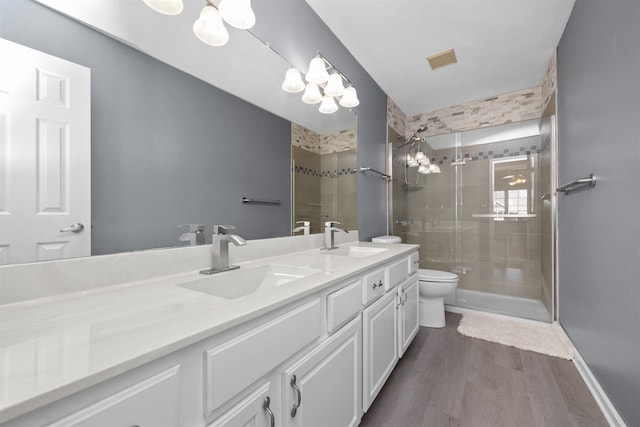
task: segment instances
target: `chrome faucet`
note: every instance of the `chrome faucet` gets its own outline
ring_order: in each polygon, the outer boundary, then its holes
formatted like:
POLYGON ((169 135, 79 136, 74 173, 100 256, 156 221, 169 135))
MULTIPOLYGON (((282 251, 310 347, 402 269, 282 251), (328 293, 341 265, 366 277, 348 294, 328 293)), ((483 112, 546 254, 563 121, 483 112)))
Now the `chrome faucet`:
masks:
POLYGON ((200 224, 184 224, 177 227, 188 227, 188 231, 179 236, 179 241, 188 241, 190 246, 203 245, 205 242, 205 233, 204 235, 205 226, 200 224))
POLYGON ((304 225, 297 227, 292 230, 292 233, 297 233, 295 232, 303 231, 303 234, 306 235, 310 234, 310 221, 296 221, 296 225, 300 223, 304 225))
POLYGON ((202 270, 199 273, 209 275, 239 268, 239 266, 233 265, 229 265, 229 252, 228 247, 230 242, 237 246, 243 246, 247 244, 246 240, 241 237, 234 234, 227 234, 228 231, 235 229, 235 226, 227 225, 213 225, 212 248, 212 269, 202 270))
POLYGON ((324 246, 323 250, 330 250, 337 249, 337 246, 334 245, 334 236, 335 232, 342 231, 348 234, 348 231, 332 225, 341 223, 334 221, 326 221, 325 224, 324 242, 324 246))

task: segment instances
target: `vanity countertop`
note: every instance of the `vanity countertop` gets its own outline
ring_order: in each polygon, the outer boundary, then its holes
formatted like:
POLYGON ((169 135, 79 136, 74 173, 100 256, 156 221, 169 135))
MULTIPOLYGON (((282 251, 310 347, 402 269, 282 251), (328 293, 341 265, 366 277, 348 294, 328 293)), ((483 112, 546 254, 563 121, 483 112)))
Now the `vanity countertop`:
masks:
POLYGON ((418 245, 396 244, 387 245, 359 242, 340 247, 386 248, 385 251, 364 257, 347 257, 316 249, 248 261, 238 264, 244 269, 270 264, 279 264, 318 269, 315 273, 301 279, 232 299, 221 298, 176 285, 193 280, 200 280, 204 277, 196 271, 15 303, 0 306, 0 353, 6 361, 21 361, 4 364, 0 379, 4 394, 0 402, 0 422, 8 420, 125 372, 321 290, 388 260, 415 250, 418 245))

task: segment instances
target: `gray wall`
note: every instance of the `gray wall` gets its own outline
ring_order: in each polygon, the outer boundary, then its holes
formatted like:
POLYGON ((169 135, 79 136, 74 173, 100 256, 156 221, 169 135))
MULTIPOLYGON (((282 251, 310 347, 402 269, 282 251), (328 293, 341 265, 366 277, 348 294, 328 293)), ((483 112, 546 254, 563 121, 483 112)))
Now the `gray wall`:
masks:
MULTIPOLYGON (((352 81, 358 92, 360 105, 353 110, 357 113, 358 165, 369 167, 382 171, 386 170, 385 152, 386 136, 386 96, 356 60, 303 0, 271 0, 251 2, 258 18, 256 25, 252 31, 268 43, 298 68, 306 71, 310 60, 318 50, 352 81)), ((358 173, 357 192, 358 226, 360 240, 368 240, 372 237, 386 233, 386 184, 374 175, 358 173)))
POLYGON ((599 178, 597 188, 559 197, 559 320, 618 411, 629 426, 640 426, 640 199, 640 1, 594 1, 578 0, 558 48, 559 183, 565 182, 595 172, 599 178))
POLYGON ((92 253, 97 254, 178 245, 179 223, 206 223, 208 236, 213 224, 236 224, 240 235, 250 239, 290 235, 290 123, 58 14, 36 3, 26 0, 0 0, 0 36, 7 39, 92 68, 92 214, 93 236, 92 253), (242 196, 283 200, 280 206, 241 205, 242 196))

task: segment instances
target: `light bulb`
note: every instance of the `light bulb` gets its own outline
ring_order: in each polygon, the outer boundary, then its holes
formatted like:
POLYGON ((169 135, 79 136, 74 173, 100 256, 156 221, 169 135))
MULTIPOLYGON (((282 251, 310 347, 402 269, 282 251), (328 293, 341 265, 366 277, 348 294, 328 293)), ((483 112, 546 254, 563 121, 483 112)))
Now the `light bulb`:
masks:
POLYGON ((317 84, 322 84, 328 81, 329 77, 324 60, 319 57, 315 57, 311 59, 309 66, 309 70, 305 76, 306 82, 317 84))
POLYGON ((339 109, 333 97, 327 95, 323 95, 322 102, 319 108, 320 113, 326 114, 330 114, 335 112, 339 109))
POLYGON ((209 45, 216 46, 221 46, 227 43, 229 39, 229 35, 223 23, 218 10, 208 4, 201 11, 199 19, 194 22, 193 30, 197 37, 203 42, 209 45))
POLYGON ((441 171, 438 165, 434 164, 430 164, 428 167, 429 171, 432 173, 440 173, 441 171))
POLYGON ((327 84, 324 90, 325 94, 330 96, 337 97, 342 96, 345 92, 345 88, 343 84, 342 78, 336 71, 329 76, 327 84))
POLYGON ((352 108, 358 106, 359 102, 355 88, 350 85, 345 88, 345 92, 339 102, 342 107, 348 108, 352 108))
POLYGON ((291 93, 299 93, 305 89, 305 85, 303 81, 300 73, 297 69, 292 67, 287 70, 284 81, 282 85, 282 89, 286 92, 291 93))
POLYGON ((249 29, 255 25, 256 18, 251 6, 250 0, 221 0, 218 6, 220 14, 225 21, 230 25, 236 28, 243 29, 249 29))
POLYGON ((167 15, 177 15, 181 13, 183 9, 183 4, 182 0, 143 0, 148 6, 157 12, 167 15))
POLYGON ((317 85, 312 83, 307 83, 305 91, 302 97, 302 102, 309 104, 316 104, 322 101, 322 95, 317 85))
POLYGON ((422 174, 430 174, 431 172, 428 167, 424 165, 420 165, 418 168, 418 172, 422 174))

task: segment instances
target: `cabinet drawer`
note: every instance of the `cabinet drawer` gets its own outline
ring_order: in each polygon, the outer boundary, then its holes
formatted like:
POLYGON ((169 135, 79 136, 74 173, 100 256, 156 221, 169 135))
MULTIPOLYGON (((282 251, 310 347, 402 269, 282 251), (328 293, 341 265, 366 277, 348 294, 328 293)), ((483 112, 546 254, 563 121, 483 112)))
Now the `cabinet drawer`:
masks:
POLYGON ((364 276, 362 280, 362 304, 365 305, 384 294, 385 290, 384 284, 385 280, 385 269, 380 269, 375 271, 364 276))
POLYGON ((359 312, 362 306, 361 295, 362 297, 361 281, 358 281, 327 295, 327 328, 330 333, 337 329, 359 312))
POLYGON ((389 290, 394 288, 405 280, 408 276, 408 264, 407 257, 403 257, 403 258, 390 264, 387 270, 387 279, 385 282, 385 290, 389 290))
POLYGON ((167 426, 176 426, 180 425, 179 418, 178 399, 179 393, 179 367, 175 366, 79 411, 57 422, 47 425, 51 427, 65 427, 69 426, 78 427, 108 426, 112 425, 167 426))
POLYGON ((308 344, 320 337, 321 323, 320 300, 314 300, 279 317, 206 352, 205 356, 206 378, 205 415, 208 415, 222 404, 259 379, 308 344))
POLYGON ((416 252, 409 255, 409 275, 410 275, 416 272, 419 268, 419 254, 420 253, 416 252))

